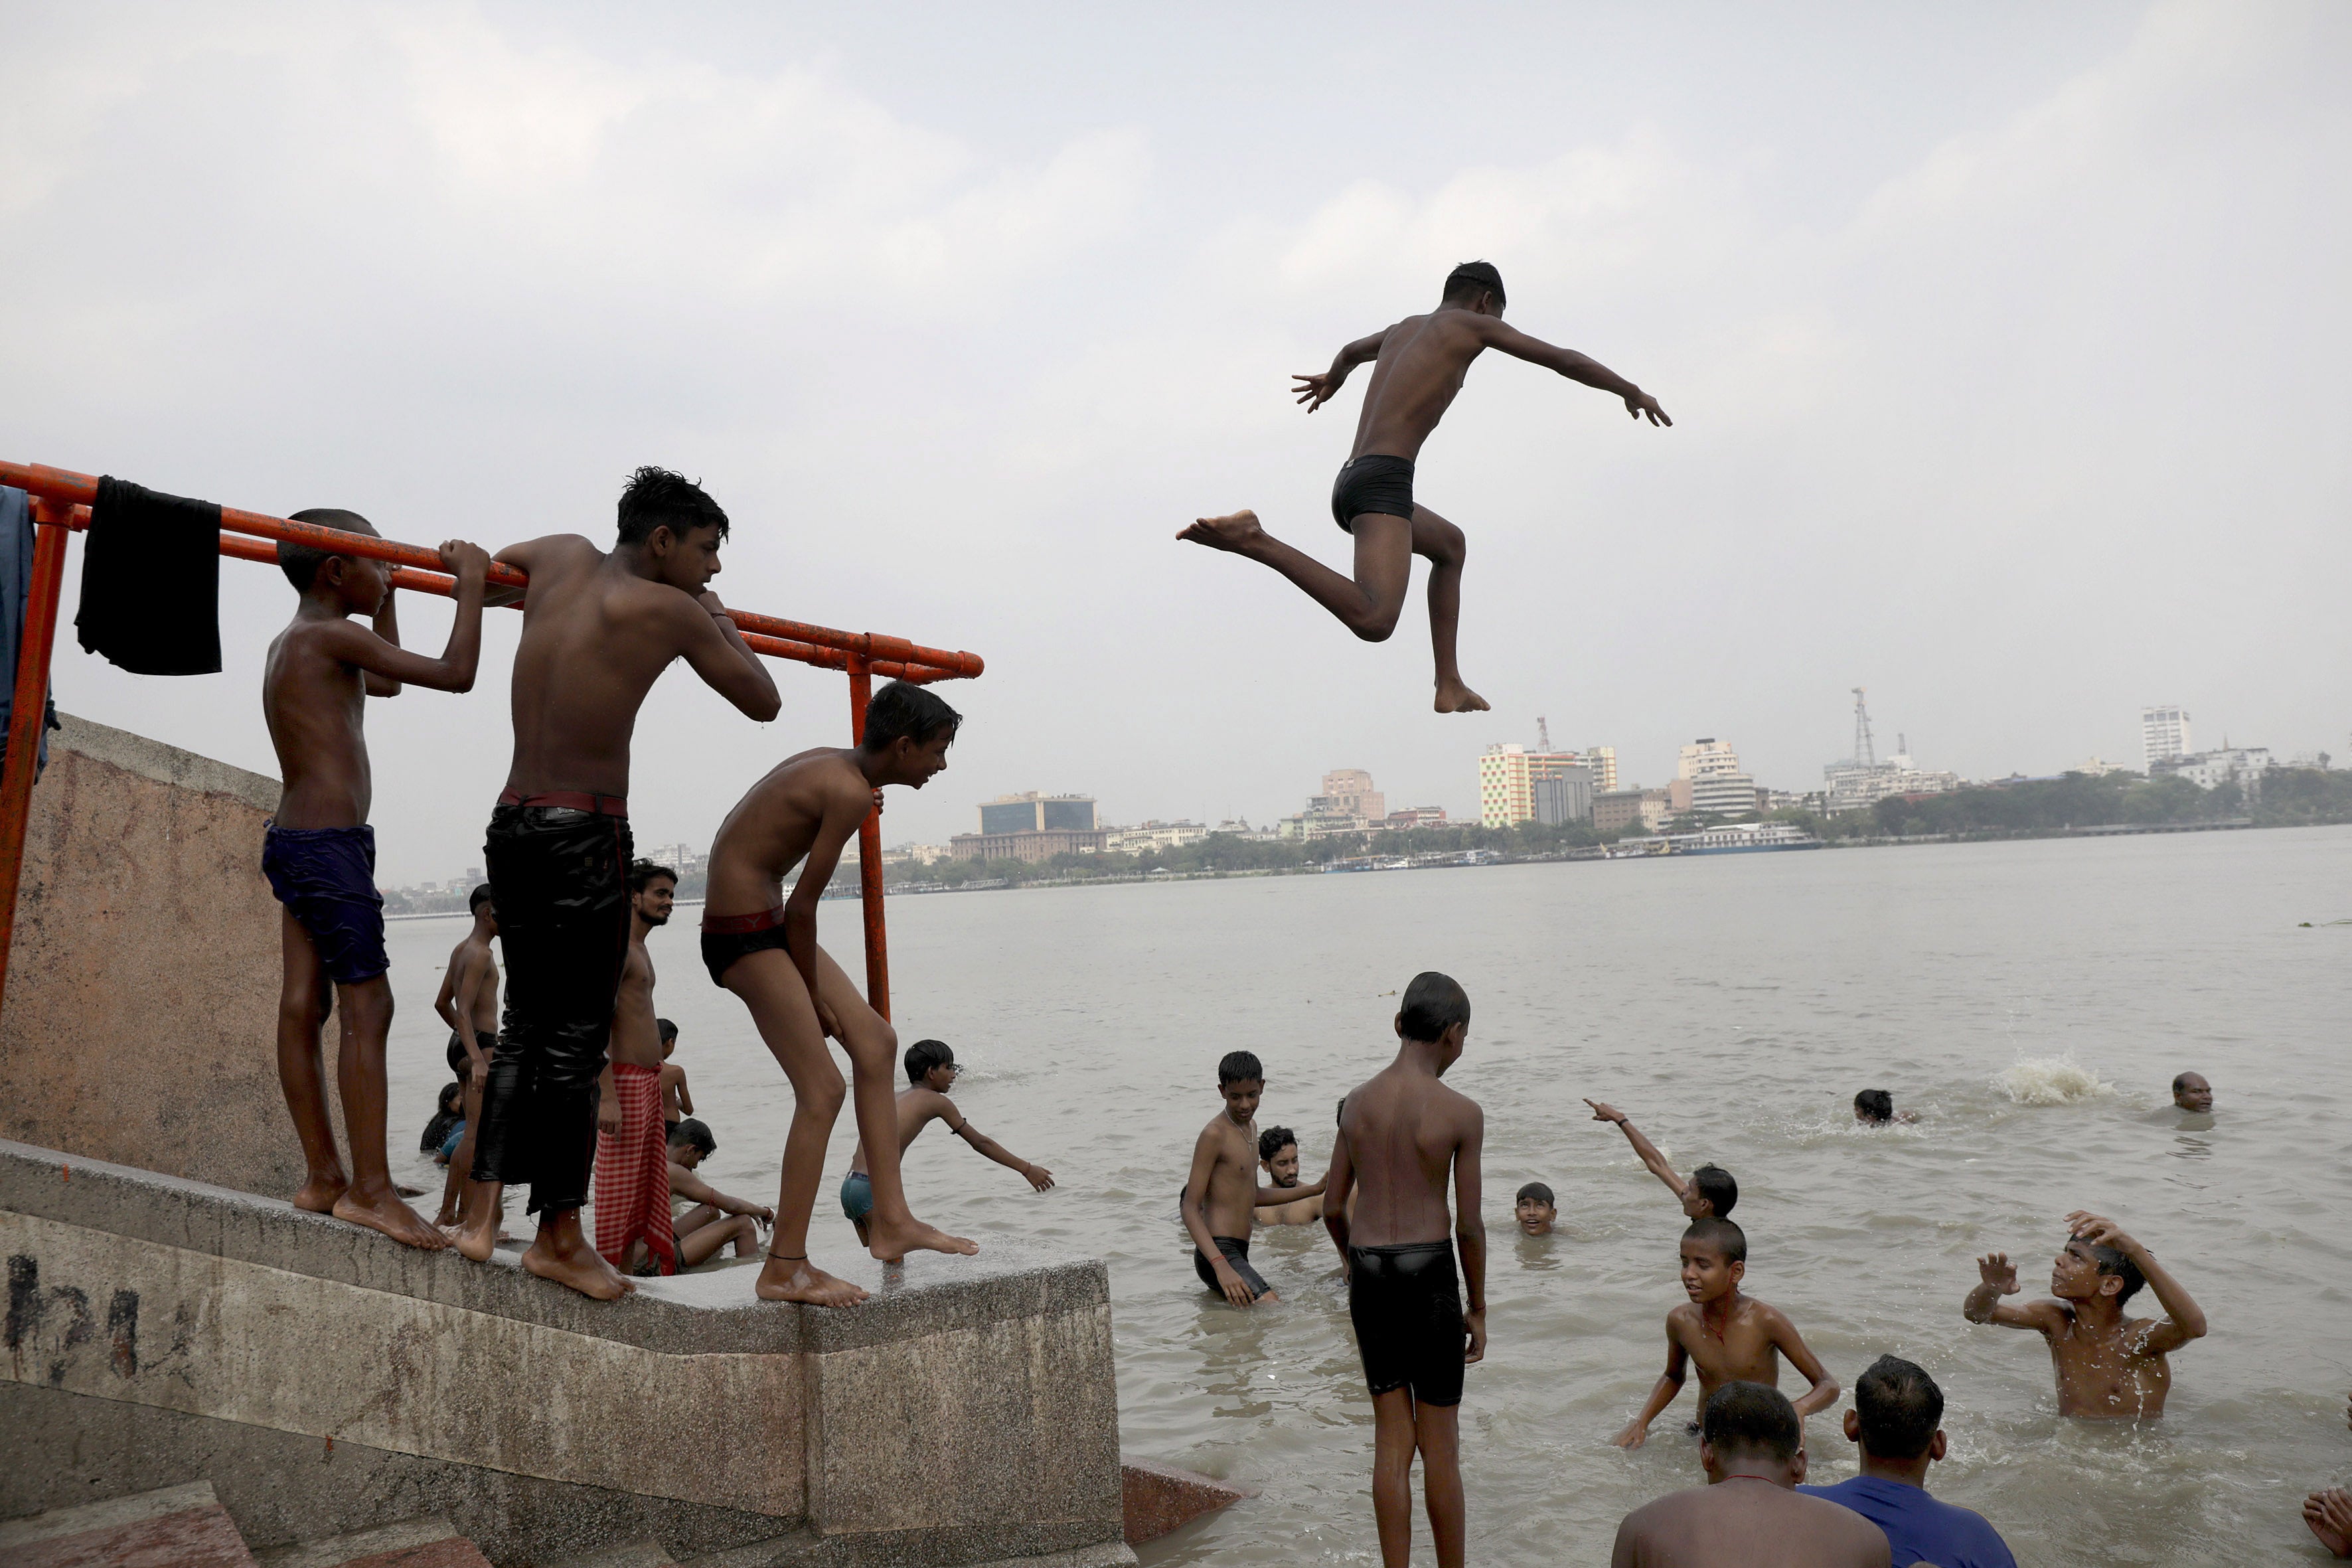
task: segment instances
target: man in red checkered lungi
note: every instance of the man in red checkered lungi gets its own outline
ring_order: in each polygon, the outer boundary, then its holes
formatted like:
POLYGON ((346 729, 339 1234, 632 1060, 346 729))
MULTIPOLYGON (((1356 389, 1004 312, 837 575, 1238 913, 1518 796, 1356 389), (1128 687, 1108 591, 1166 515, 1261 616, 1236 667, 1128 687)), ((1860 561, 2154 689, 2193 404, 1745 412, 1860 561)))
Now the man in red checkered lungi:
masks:
POLYGON ((667 922, 677 880, 674 870, 640 860, 630 867, 631 933, 611 1028, 608 1065, 601 1079, 594 1182, 594 1238, 597 1250, 618 1269, 630 1271, 639 1242, 648 1261, 664 1275, 677 1272, 667 1141, 659 1084, 662 1051, 653 999, 655 973, 644 940, 650 930, 667 922))

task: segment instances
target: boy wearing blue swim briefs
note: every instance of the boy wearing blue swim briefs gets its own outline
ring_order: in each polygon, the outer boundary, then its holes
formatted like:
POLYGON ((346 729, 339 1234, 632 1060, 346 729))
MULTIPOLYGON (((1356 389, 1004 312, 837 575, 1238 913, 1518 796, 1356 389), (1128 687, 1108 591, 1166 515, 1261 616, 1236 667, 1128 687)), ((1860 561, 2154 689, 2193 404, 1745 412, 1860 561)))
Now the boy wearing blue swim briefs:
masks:
MULTIPOLYGON (((441 563, 457 577, 457 610, 442 657, 434 659, 400 647, 388 567, 369 558, 280 542, 278 562, 301 597, 295 616, 268 648, 262 701, 283 780, 278 809, 265 830, 261 866, 279 903, 285 968, 277 1042, 281 1085, 304 1152, 308 1177, 293 1200, 296 1206, 376 1228, 408 1245, 436 1250, 447 1240, 401 1198, 387 1172, 384 1050, 393 1008, 380 895, 375 886, 370 764, 363 736, 364 699, 396 696, 408 682, 457 693, 469 689, 476 672, 488 554, 474 544, 452 541, 440 547, 441 563), (331 1003, 339 1008, 341 1036, 337 1071, 352 1168, 347 1179, 336 1148, 324 1089, 320 1036, 331 1003), (352 622, 356 614, 373 617, 373 628, 352 622)), ((293 518, 346 532, 373 535, 374 528, 356 513, 329 509, 297 512, 293 518)))
MULTIPOLYGON (((924 1039, 908 1047, 902 1060, 908 1085, 898 1091, 895 1104, 900 1156, 932 1121, 941 1121, 977 1152, 1019 1173, 1036 1191, 1043 1192, 1055 1185, 1050 1171, 1015 1156, 972 1126, 949 1097, 961 1070, 950 1047, 938 1039, 924 1039)), ((844 1213, 857 1230, 861 1243, 870 1243, 868 1217, 874 1206, 874 1194, 862 1140, 852 1155, 851 1168, 838 1192, 844 1213)))

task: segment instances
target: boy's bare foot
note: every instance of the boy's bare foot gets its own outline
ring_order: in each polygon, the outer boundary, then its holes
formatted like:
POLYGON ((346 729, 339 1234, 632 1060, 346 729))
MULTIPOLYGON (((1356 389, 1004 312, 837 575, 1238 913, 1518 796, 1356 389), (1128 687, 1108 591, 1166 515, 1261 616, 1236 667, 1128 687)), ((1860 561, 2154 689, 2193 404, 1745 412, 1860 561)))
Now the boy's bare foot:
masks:
POLYGON ((1437 713, 1489 710, 1491 704, 1458 679, 1448 681, 1438 681, 1433 707, 1437 713))
POLYGON ((334 1176, 311 1176, 292 1198, 292 1205, 298 1209, 320 1214, 332 1212, 349 1187, 348 1180, 337 1173, 334 1176))
POLYGON ((876 1259, 887 1263, 898 1263, 911 1250, 930 1250, 948 1254, 976 1255, 980 1249, 976 1242, 950 1235, 914 1219, 894 1224, 869 1215, 868 1252, 876 1259))
POLYGON ((557 1283, 597 1300, 614 1300, 634 1291, 635 1284, 621 1275, 591 1246, 560 1252, 548 1244, 545 1229, 520 1260, 524 1269, 535 1276, 557 1283))
POLYGON ((2336 1488, 2316 1492, 2307 1497, 2303 1506, 2304 1519, 2315 1537, 2338 1559, 2352 1557, 2352 1497, 2344 1489, 2336 1488))
POLYGON ((1176 534, 1178 540, 1199 543, 1211 548, 1226 551, 1245 550, 1264 538, 1263 530, 1254 511, 1245 510, 1227 516, 1200 519, 1176 534))
POLYGON ((330 1211, 335 1218, 373 1228, 404 1244, 425 1250, 442 1250, 449 1245, 448 1239, 415 1211, 387 1184, 383 1192, 371 1194, 357 1187, 349 1188, 333 1205, 330 1211))
POLYGON ((815 1306, 846 1308, 866 1300, 868 1293, 861 1288, 818 1269, 804 1258, 788 1258, 769 1252, 755 1285, 755 1294, 763 1300, 798 1302, 815 1306))

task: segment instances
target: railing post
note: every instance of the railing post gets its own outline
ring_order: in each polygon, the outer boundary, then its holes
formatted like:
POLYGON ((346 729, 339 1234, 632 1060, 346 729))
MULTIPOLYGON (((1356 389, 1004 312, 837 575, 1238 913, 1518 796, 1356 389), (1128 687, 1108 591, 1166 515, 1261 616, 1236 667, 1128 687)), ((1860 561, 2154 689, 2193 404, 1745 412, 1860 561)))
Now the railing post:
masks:
MULTIPOLYGON (((878 790, 874 805, 859 829, 861 898, 868 1001, 886 1022, 890 1016, 880 823, 881 805, 878 790)), ((872 687, 870 661, 864 653, 851 653, 848 658, 853 745, 862 742, 872 687)))
POLYGON ((0 765, 0 1002, 4 1002, 6 973, 22 870, 31 795, 47 713, 47 702, 64 570, 69 507, 36 497, 31 500, 36 535, 31 580, 21 634, 5 763, 0 765))

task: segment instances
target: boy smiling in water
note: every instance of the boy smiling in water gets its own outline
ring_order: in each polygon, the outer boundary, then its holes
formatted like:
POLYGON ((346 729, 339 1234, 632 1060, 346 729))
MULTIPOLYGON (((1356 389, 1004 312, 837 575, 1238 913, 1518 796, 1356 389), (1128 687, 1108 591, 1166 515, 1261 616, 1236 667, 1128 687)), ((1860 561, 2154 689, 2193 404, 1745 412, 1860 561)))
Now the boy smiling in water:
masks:
POLYGON ((1963 1313, 1969 1321, 2038 1331, 2049 1344, 2062 1415, 2090 1419, 2157 1419, 2163 1415, 2170 1378, 2167 1354, 2208 1332, 2202 1310, 2144 1247, 2106 1218, 2078 1210, 2066 1217, 2071 1236, 2053 1261, 2050 1289, 2055 1298, 2011 1307, 1999 1300, 2020 1290, 2015 1265, 2001 1252, 1979 1258, 1980 1282, 1964 1300, 1963 1313), (2122 1308, 2144 1283, 2153 1289, 2167 1315, 2163 1321, 2125 1318, 2122 1308))
POLYGON ((1812 1384, 1794 1404, 1800 1418, 1834 1404, 1841 1392, 1786 1316, 1778 1309, 1741 1294, 1747 1250, 1742 1229, 1728 1220, 1704 1218, 1693 1222, 1680 1242, 1680 1279, 1689 1300, 1667 1313, 1668 1363, 1640 1414, 1612 1441, 1624 1448, 1642 1447, 1651 1422, 1675 1400, 1685 1380, 1685 1363, 1696 1363, 1700 1374, 1699 1404, 1703 1409, 1719 1386, 1735 1382, 1777 1386, 1780 1353, 1812 1384))

